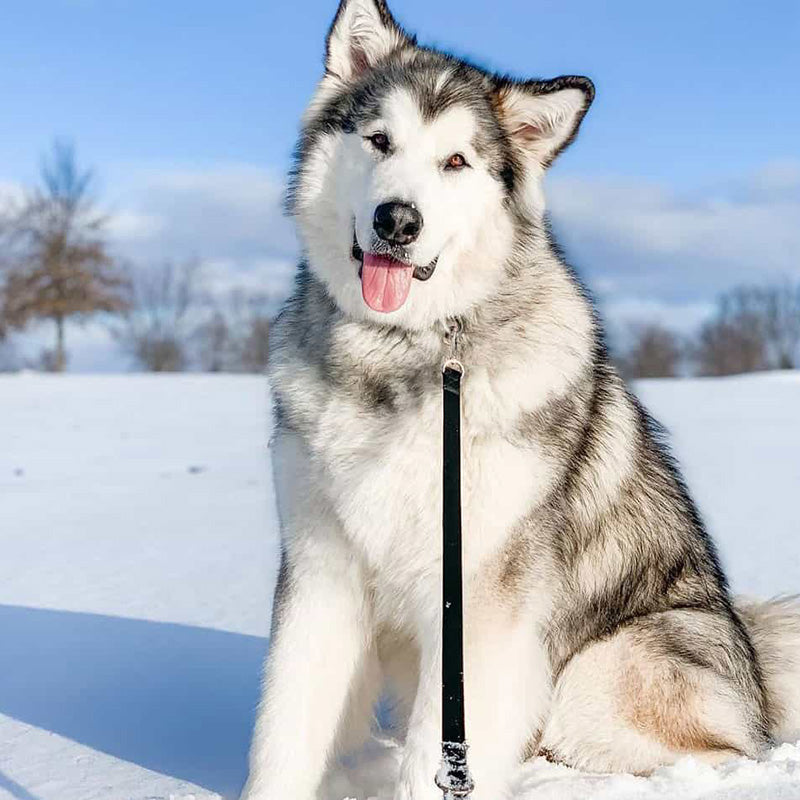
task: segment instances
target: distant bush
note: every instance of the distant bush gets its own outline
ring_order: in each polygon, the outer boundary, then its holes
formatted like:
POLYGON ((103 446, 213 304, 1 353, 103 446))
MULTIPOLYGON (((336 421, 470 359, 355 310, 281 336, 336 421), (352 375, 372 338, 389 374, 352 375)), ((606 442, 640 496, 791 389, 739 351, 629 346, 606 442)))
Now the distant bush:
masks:
POLYGON ((167 261, 154 266, 140 267, 129 266, 129 284, 126 308, 119 323, 111 324, 112 334, 126 353, 130 355, 140 369, 155 372, 174 372, 186 370, 189 365, 188 339, 192 315, 199 302, 198 264, 194 260, 177 263, 167 261))
POLYGON ((782 283, 773 285, 736 287, 719 296, 712 316, 700 325, 694 335, 683 337, 660 323, 636 323, 629 325, 621 347, 615 348, 615 361, 623 375, 630 379, 656 377, 672 377, 684 374, 703 376, 719 376, 778 369, 794 369, 800 366, 800 284, 782 283))
POLYGON ((684 346, 680 336, 676 332, 665 326, 657 323, 634 323, 628 327, 627 348, 616 359, 621 372, 628 379, 675 377, 681 374, 684 346))
POLYGON ((210 372, 263 372, 267 365, 271 318, 268 298, 261 295, 248 295, 240 291, 233 291, 224 302, 215 302, 210 317, 197 327, 194 336, 200 369, 210 372))
POLYGON ((783 284, 772 286, 740 286, 720 296, 714 316, 700 327, 694 346, 693 357, 698 375, 716 376, 773 369, 791 369, 797 367, 800 344, 800 285, 783 284))
POLYGON ((266 369, 270 321, 268 297, 236 290, 221 298, 206 289, 203 273, 197 261, 179 263, 167 262, 153 266, 130 266, 130 293, 127 299, 127 308, 119 323, 111 323, 112 333, 121 346, 133 359, 138 368, 154 372, 173 372, 197 369, 207 372, 260 372, 266 369))

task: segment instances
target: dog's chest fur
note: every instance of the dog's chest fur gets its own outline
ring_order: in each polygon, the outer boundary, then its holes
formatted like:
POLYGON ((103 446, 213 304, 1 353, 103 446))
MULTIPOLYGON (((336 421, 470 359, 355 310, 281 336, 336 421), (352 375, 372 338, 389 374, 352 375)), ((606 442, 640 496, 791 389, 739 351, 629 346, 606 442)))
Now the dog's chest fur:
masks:
MULTIPOLYGON (((309 354, 298 351, 275 367, 273 378, 279 401, 309 454, 312 478, 335 511, 346 536, 374 578, 377 611, 396 617, 433 603, 440 591, 442 480, 442 409, 441 366, 446 350, 434 334, 429 339, 387 341, 383 336, 346 324, 331 335, 328 352, 314 365, 309 362, 309 354)), ((503 548, 517 522, 538 502, 551 484, 554 466, 534 439, 522 441, 515 433, 521 399, 535 394, 525 371, 499 365, 467 365, 462 385, 462 488, 465 572, 470 576, 503 548)))

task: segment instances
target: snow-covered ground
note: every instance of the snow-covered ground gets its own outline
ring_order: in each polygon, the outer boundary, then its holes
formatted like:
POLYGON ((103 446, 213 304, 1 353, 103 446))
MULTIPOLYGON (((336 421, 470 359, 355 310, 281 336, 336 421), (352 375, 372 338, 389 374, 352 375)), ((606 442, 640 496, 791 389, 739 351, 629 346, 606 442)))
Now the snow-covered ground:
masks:
MULTIPOLYGON (((275 578, 277 543, 268 458, 269 408, 267 386, 262 378, 235 376, 17 376, 0 377, 0 800, 184 800, 235 796, 242 782, 275 578)), ((638 393, 670 430, 690 484, 718 542, 736 591, 763 596, 800 590, 800 373, 717 380, 644 382, 638 393)), ((540 761, 523 767, 516 778, 517 800, 577 800, 584 798, 800 798, 800 746, 784 745, 757 762, 739 760, 716 770, 687 760, 650 778, 586 775, 540 761)), ((397 750, 386 746, 330 782, 331 798, 353 795, 352 772, 382 797, 397 760, 397 750)))

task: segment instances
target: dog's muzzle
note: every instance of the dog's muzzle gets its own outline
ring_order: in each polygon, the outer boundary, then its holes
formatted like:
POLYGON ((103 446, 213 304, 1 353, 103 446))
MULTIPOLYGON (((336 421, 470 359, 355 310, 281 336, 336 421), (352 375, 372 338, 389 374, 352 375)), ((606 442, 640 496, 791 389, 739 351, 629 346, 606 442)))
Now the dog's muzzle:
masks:
MULTIPOLYGON (((433 261, 426 265, 414 265, 413 278, 422 282, 426 281, 434 274, 438 260, 438 255, 433 261)), ((351 254, 352 258, 359 264, 359 278, 362 272, 364 253, 358 242, 354 230, 351 254)), ((389 248, 379 247, 375 250, 381 254, 390 256, 400 261, 404 261, 409 264, 404 253, 397 253, 389 248)))

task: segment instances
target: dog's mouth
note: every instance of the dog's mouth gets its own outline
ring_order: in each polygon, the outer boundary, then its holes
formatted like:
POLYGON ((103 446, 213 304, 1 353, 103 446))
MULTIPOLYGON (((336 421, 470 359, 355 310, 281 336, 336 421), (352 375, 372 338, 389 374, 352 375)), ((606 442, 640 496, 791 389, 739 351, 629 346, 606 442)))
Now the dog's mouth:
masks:
POLYGON ((376 252, 364 252, 360 246, 354 233, 351 256, 359 265, 359 274, 362 284, 362 296, 367 305, 375 311, 386 313, 398 310, 406 301, 410 292, 412 280, 427 281, 434 272, 438 258, 427 265, 422 266, 409 263, 391 252, 380 253, 376 252))

